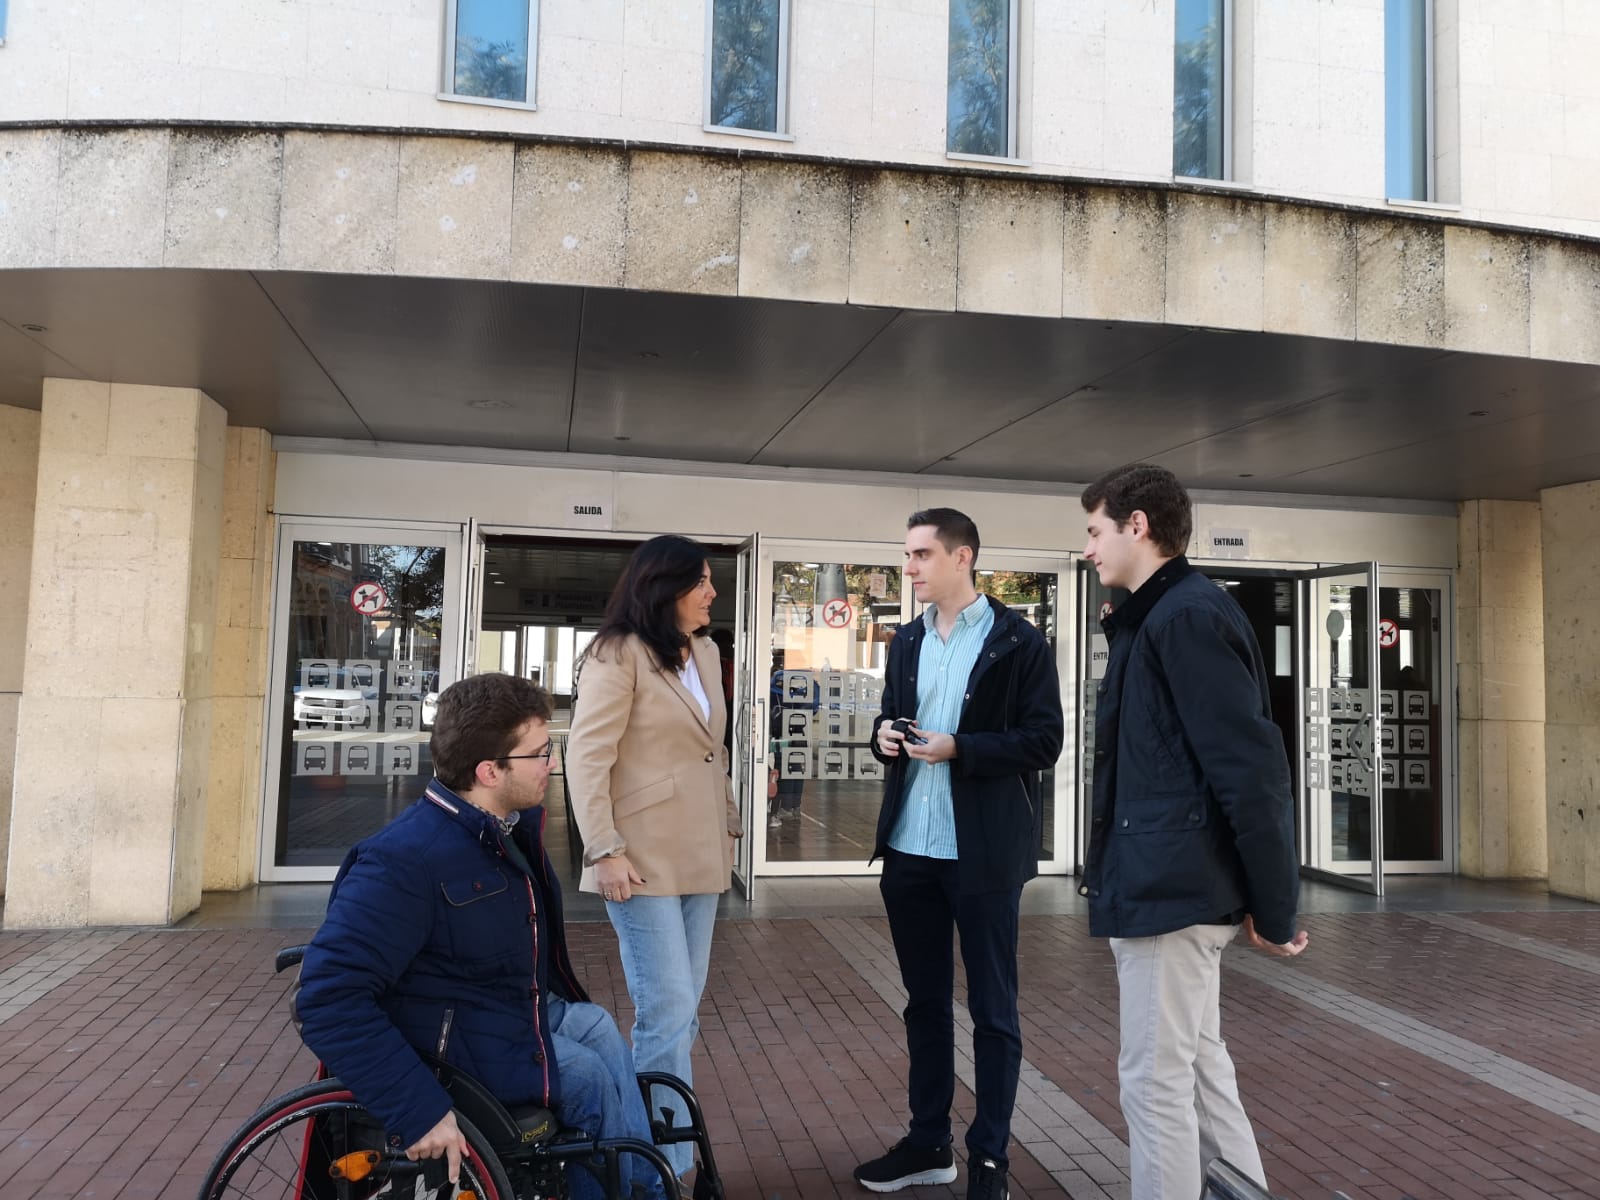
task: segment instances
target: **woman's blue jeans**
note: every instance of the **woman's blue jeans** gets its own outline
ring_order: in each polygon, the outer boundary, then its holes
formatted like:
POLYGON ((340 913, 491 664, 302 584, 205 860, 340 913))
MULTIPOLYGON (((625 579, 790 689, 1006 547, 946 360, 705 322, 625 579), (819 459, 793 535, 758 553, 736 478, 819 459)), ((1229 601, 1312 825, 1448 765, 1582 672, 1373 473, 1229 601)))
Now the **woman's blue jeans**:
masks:
MULTIPOLYGON (((692 1085, 691 1052, 699 1030, 698 1010, 707 977, 713 927, 719 896, 710 893, 680 896, 633 896, 625 901, 607 901, 607 913, 618 936, 620 955, 636 1016, 631 1034, 635 1070, 671 1073, 692 1085)), ((693 1166, 693 1145, 684 1143, 662 1148, 679 1176, 693 1166)), ((663 1106, 675 1107, 671 1094, 658 1088, 652 1096, 652 1116, 663 1106)), ((675 1115, 680 1124, 686 1116, 680 1112, 675 1115)))

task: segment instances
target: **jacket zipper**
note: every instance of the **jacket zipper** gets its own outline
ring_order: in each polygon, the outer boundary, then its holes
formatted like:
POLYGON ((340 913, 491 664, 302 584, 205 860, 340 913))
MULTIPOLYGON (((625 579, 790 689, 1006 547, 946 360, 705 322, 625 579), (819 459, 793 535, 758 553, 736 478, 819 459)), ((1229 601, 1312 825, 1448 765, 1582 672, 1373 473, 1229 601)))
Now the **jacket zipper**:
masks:
POLYGON ((531 880, 524 878, 530 907, 530 935, 532 940, 534 989, 531 998, 536 1035, 541 1047, 542 1095, 546 1104, 550 1102, 549 1054, 540 1017, 537 975, 539 947, 537 911, 537 903, 531 880))

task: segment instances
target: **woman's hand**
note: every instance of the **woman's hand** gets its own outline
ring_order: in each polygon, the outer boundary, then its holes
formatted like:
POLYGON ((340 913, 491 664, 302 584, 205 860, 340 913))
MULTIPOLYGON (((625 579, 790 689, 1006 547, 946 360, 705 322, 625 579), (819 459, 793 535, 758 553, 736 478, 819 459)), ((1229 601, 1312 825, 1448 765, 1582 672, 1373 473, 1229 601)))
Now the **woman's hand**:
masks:
POLYGON ((633 868, 627 856, 623 853, 599 859, 595 864, 595 876, 600 896, 607 901, 625 901, 631 898, 633 887, 646 882, 633 868))

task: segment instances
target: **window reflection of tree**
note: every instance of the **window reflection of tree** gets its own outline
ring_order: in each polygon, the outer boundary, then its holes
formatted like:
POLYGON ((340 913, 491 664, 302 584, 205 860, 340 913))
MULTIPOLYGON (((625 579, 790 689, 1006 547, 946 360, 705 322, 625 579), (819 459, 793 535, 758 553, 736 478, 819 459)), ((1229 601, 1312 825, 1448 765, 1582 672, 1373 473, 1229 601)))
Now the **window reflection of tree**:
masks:
POLYGON ((527 48, 511 41, 492 41, 458 34, 454 75, 454 95, 522 102, 527 99, 527 48))
POLYGON ((1220 73, 1218 6, 1212 4, 1212 17, 1192 39, 1180 40, 1175 46, 1174 107, 1174 175, 1200 178, 1220 178, 1222 174, 1221 152, 1220 73))
POLYGON ((948 123, 947 148, 952 152, 1001 157, 1008 153, 1008 130, 1010 46, 1010 0, 950 0, 948 123))
POLYGON ((777 85, 779 42, 780 0, 715 0, 712 39, 710 124, 756 130, 777 131, 777 85))

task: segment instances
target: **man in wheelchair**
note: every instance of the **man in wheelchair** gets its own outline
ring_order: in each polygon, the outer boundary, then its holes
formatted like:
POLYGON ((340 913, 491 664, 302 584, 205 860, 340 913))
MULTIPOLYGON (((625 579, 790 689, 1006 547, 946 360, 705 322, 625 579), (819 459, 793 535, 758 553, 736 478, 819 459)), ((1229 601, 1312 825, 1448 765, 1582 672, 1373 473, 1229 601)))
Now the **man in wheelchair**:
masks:
MULTIPOLYGON (((466 1145, 449 1096, 419 1052, 442 1059, 474 1077, 507 1107, 535 1104, 550 1108, 562 1125, 593 1137, 651 1139, 651 1129, 628 1048, 610 1013, 590 1002, 572 967, 565 941, 560 892, 542 842, 543 800, 551 764, 550 695, 529 681, 502 674, 484 674, 461 680, 439 695, 431 745, 436 776, 417 803, 349 852, 336 878, 324 922, 305 951, 296 1006, 306 1044, 384 1127, 391 1148, 413 1160, 446 1157, 449 1180, 455 1184, 466 1145)), ((642 1157, 623 1158, 633 1196, 665 1200, 660 1174, 642 1157)), ((583 1167, 568 1167, 568 1185, 575 1200, 601 1197, 601 1182, 583 1167)))

